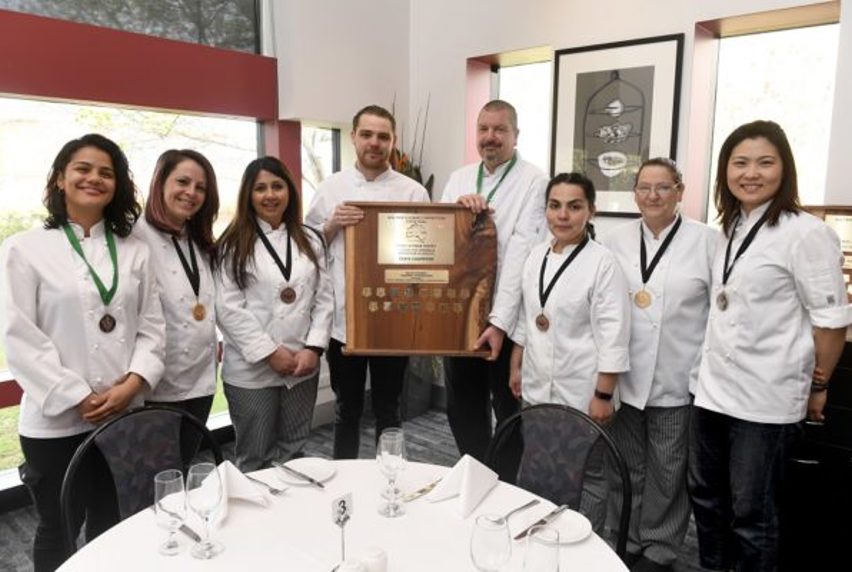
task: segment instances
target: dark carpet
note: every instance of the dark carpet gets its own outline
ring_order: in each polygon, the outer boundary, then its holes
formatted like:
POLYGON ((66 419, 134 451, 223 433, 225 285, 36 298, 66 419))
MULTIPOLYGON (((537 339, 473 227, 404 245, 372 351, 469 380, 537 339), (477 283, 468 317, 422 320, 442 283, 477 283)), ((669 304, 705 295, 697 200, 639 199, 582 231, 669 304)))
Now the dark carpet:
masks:
MULTIPOLYGON (((404 423, 407 450, 410 460, 448 466, 454 465, 459 456, 444 412, 432 410, 404 423)), ((36 523, 35 514, 32 506, 0 514, 0 572, 32 572, 30 550, 36 523)), ((674 572, 699 572, 703 570, 698 566, 697 543, 694 526, 691 522, 690 527, 674 572)), ((332 458, 332 427, 328 425, 316 429, 312 434, 305 448, 305 455, 332 458)), ((362 430, 360 449, 360 458, 370 458, 375 456, 374 429, 370 421, 366 421, 362 430)), ((226 456, 233 459, 233 443, 225 447, 226 456)))

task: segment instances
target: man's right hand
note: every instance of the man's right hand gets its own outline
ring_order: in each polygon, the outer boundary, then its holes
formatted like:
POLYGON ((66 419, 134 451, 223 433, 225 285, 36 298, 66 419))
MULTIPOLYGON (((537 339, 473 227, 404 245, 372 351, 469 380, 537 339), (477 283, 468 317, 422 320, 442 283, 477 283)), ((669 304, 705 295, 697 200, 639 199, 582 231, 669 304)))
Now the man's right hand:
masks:
POLYGON ((473 214, 477 215, 489 209, 487 202, 484 197, 478 194, 469 194, 460 196, 457 200, 457 203, 469 209, 473 214))
POLYGON ((364 212, 360 208, 353 206, 341 204, 336 207, 331 216, 326 222, 324 227, 324 231, 327 241, 330 242, 339 231, 343 228, 357 224, 364 218, 364 212))

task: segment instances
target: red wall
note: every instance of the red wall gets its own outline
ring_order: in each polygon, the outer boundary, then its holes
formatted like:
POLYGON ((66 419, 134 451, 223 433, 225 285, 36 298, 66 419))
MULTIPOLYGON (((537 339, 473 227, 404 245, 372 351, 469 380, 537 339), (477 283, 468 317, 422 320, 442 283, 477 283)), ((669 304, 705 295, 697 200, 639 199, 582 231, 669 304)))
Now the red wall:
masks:
POLYGON ((266 57, 19 13, 0 9, 0 93, 126 105, 172 110, 271 119, 277 117, 277 64, 275 59, 266 57))

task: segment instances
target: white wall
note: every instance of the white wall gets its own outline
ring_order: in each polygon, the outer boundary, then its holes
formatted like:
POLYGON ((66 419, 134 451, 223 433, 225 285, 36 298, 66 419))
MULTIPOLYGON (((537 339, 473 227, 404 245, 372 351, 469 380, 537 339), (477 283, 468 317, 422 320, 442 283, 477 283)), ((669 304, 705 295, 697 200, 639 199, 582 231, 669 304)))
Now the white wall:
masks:
POLYGON ((838 49, 838 62, 832 120, 832 127, 829 150, 826 197, 824 203, 828 205, 852 205, 852 177, 850 177, 849 162, 852 155, 852 108, 850 104, 852 100, 852 1, 846 0, 841 3, 841 25, 838 49))
POLYGON ((279 110, 281 119, 306 119, 324 122, 349 124, 356 111, 365 105, 378 104, 390 108, 396 93, 396 115, 403 120, 409 107, 409 30, 410 4, 408 0, 267 0, 265 8, 272 21, 271 30, 264 31, 274 33, 273 53, 278 59, 279 87, 279 110))

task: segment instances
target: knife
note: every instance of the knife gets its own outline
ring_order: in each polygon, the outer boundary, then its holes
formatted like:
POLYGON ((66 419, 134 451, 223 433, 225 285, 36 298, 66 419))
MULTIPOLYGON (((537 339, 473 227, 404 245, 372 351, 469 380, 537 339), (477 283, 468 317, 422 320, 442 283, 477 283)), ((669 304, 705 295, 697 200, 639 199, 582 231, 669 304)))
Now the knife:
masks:
POLYGON ((408 494, 403 496, 402 499, 403 502, 409 502, 414 500, 430 492, 438 485, 441 480, 440 477, 434 481, 419 489, 408 494))
POLYGON ((325 488, 322 483, 306 474, 301 472, 286 465, 286 464, 275 461, 272 462, 274 466, 283 470, 293 476, 308 482, 308 483, 321 489, 325 488))
MULTIPOLYGON (((202 539, 200 535, 187 525, 182 523, 178 529, 178 530, 196 543, 201 542, 202 539)), ((150 509, 156 513, 156 509, 154 505, 151 505, 150 509)))
POLYGON ((569 507, 566 505, 561 505, 551 511, 538 520, 534 522, 514 537, 514 540, 519 540, 527 536, 535 526, 544 525, 548 523, 569 507))

